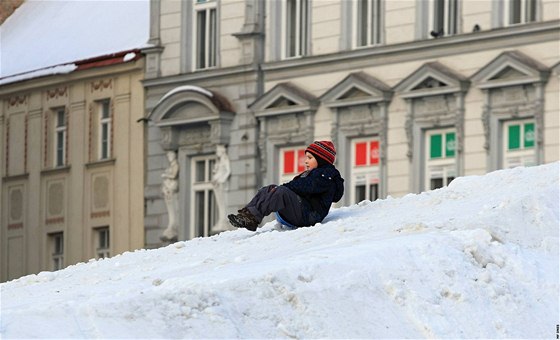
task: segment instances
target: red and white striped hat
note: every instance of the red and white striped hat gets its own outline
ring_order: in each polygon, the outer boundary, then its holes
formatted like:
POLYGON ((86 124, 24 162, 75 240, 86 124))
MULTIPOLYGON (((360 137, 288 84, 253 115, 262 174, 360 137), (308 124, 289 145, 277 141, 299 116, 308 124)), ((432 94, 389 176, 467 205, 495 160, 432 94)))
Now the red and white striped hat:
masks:
POLYGON ((315 141, 309 145, 305 151, 313 154, 314 156, 319 157, 331 164, 333 164, 335 160, 336 152, 334 145, 331 141, 315 141))

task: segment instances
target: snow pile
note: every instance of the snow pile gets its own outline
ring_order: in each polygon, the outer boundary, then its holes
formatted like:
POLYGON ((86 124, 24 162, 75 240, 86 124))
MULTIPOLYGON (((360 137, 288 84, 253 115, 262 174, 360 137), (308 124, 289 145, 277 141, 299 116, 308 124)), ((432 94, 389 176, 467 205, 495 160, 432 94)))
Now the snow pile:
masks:
POLYGON ((446 188, 398 199, 390 198, 333 210, 322 225, 285 232, 277 231, 273 221, 255 233, 244 230, 228 231, 212 237, 181 242, 156 250, 141 250, 107 259, 76 265, 60 271, 27 276, 1 285, 2 300, 0 330, 1 337, 108 338, 138 337, 143 338, 425 338, 554 338, 559 317, 559 162, 537 167, 498 171, 487 175, 458 178, 446 188))
POLYGON ((0 79, 33 71, 76 62, 82 60, 145 47, 149 38, 149 0, 89 1, 47 1, 27 0, 0 26, 0 79))

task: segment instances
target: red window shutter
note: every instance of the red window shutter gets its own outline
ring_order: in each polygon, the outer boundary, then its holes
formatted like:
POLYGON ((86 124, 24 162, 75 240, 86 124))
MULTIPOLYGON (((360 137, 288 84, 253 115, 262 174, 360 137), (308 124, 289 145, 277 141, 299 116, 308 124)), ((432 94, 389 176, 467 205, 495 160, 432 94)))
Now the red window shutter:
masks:
POLYGON ((300 149, 299 151, 298 149, 298 164, 297 169, 298 173, 303 172, 305 169, 305 160, 306 158, 304 149, 300 149))
POLYGON ((295 154, 293 150, 288 150, 290 151, 284 151, 284 166, 283 173, 286 174, 290 174, 295 172, 294 170, 295 158, 295 154))
POLYGON ((370 165, 378 165, 379 163, 379 141, 374 141, 370 142, 370 165))
POLYGON ((356 143, 355 148, 355 165, 358 166, 366 165, 367 163, 367 142, 363 142, 359 143, 356 143))

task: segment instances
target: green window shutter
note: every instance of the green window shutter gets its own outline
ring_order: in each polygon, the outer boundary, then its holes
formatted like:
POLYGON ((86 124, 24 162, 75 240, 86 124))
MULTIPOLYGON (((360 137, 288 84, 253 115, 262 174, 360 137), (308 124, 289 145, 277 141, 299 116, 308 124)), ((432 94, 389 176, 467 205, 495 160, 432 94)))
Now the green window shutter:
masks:
POLYGON ((455 155, 455 133, 453 132, 446 134, 445 154, 446 157, 454 157, 455 155))
POLYGON ((524 147, 526 148, 530 148, 534 147, 535 134, 534 131, 534 123, 527 123, 525 124, 524 125, 524 147))
POLYGON ((441 158, 442 156, 442 135, 440 134, 434 134, 436 135, 431 135, 430 140, 430 158, 441 158))
POLYGON ((510 150, 519 149, 520 147, 520 138, 521 136, 520 125, 510 125, 508 129, 508 149, 510 150))

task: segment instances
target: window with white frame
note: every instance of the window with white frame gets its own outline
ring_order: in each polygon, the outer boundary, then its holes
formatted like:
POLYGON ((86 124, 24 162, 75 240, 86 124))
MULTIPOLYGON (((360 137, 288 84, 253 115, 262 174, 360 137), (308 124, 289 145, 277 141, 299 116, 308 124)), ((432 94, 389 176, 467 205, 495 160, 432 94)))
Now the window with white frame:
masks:
POLYGON ((95 254, 96 258, 106 258, 110 257, 110 236, 109 227, 95 228, 95 254))
POLYGON ((354 32, 353 37, 355 37, 354 46, 359 47, 376 45, 381 43, 382 31, 382 8, 381 6, 382 0, 355 0, 355 4, 353 12, 354 21, 354 32))
POLYGON ((55 270, 54 271, 62 269, 64 267, 63 262, 64 264, 64 250, 63 233, 54 233, 49 235, 49 246, 51 257, 51 270, 55 270))
POLYGON ((283 44, 284 56, 287 58, 303 56, 307 54, 307 49, 309 29, 308 8, 309 4, 309 0, 285 0, 285 4, 283 7, 284 17, 285 19, 282 26, 283 28, 283 44))
POLYGON ((511 168, 519 166, 531 166, 536 165, 535 146, 535 124, 533 119, 527 119, 525 120, 521 120, 507 121, 502 124, 503 127, 502 132, 502 147, 503 159, 502 163, 504 168, 511 168))
POLYGON ((454 129, 439 129, 435 130, 428 130, 425 134, 425 179, 424 190, 431 190, 447 186, 456 176, 456 133, 454 129))
POLYGON ((279 177, 279 183, 286 183, 292 180, 295 176, 299 174, 305 170, 305 160, 306 158, 304 145, 299 147, 295 147, 281 148, 279 154, 280 159, 279 162, 280 166, 279 177))
POLYGON ((65 108, 59 108, 54 111, 55 120, 54 135, 54 166, 56 167, 65 165, 66 161, 66 154, 67 132, 66 112, 65 108))
POLYGON ((532 22, 537 20, 537 0, 503 0, 503 7, 504 21, 506 25, 514 25, 516 24, 532 22))
POLYGON ((196 69, 205 69, 215 67, 217 63, 217 41, 218 37, 217 32, 217 15, 216 0, 196 0, 193 7, 194 11, 194 31, 195 39, 194 58, 196 65, 196 69))
POLYGON ((111 128, 112 120, 111 122, 110 103, 109 99, 99 102, 99 140, 99 159, 107 159, 111 157, 111 128))
POLYGON ((437 37, 453 35, 458 33, 459 5, 459 0, 429 0, 428 19, 428 25, 431 36, 437 37))
POLYGON ((218 210, 212 183, 212 172, 216 160, 214 156, 200 156, 192 158, 191 169, 191 183, 193 198, 191 201, 191 223, 194 227, 195 237, 204 237, 213 235, 212 227, 218 220, 218 210))
POLYGON ((379 196, 380 175, 379 138, 360 138, 352 140, 351 183, 351 191, 352 203, 358 203, 365 200, 375 201, 379 196))

